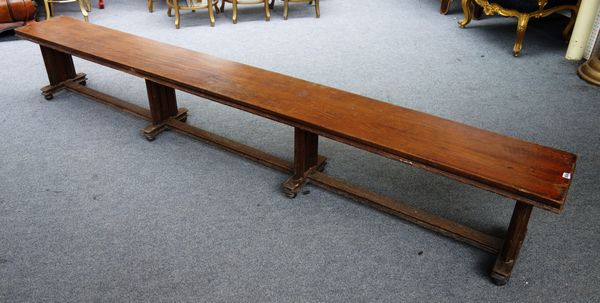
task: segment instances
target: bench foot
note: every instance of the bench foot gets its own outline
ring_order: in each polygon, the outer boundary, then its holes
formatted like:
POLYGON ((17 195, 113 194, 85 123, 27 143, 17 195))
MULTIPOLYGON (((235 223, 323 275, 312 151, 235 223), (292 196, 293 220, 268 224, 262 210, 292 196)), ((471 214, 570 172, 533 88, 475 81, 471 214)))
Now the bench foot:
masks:
POLYGON ((153 81, 146 79, 146 84, 151 116, 152 124, 143 129, 143 133, 147 140, 152 141, 156 138, 157 135, 167 129, 168 122, 175 119, 184 123, 187 119, 187 109, 183 108, 178 109, 176 99, 175 89, 153 81))
POLYGON ((513 269, 526 235, 528 222, 532 211, 533 206, 519 201, 517 201, 515 206, 505 240, 503 246, 498 255, 497 259, 490 275, 494 283, 500 286, 506 284, 510 278, 513 269))
POLYGON ((53 94, 64 89, 70 84, 85 83, 86 79, 86 74, 82 73, 76 73, 72 57, 71 55, 54 49, 43 46, 40 47, 41 52, 46 69, 49 81, 49 85, 45 86, 41 88, 42 94, 47 101, 53 99, 53 94))
POLYGON ((54 96, 53 95, 57 92, 67 88, 68 85, 78 83, 85 86, 87 78, 86 79, 86 74, 82 73, 77 73, 74 78, 68 79, 60 82, 54 85, 50 85, 44 86, 41 90, 42 94, 46 100, 52 100, 54 96))
POLYGON ((297 178, 294 176, 291 177, 282 184, 284 193, 287 197, 292 199, 296 197, 303 187, 308 181, 311 174, 316 171, 319 172, 323 172, 325 167, 327 163, 326 161, 326 157, 319 155, 318 158, 317 164, 307 171, 303 177, 297 178))
POLYGON ((293 176, 283 183, 283 192, 290 198, 294 198, 307 181, 309 175, 315 171, 322 171, 326 163, 325 157, 319 156, 318 153, 318 135, 299 128, 294 128, 294 155, 293 176))
POLYGON ((168 124, 172 119, 177 120, 182 122, 186 122, 187 118, 187 114, 188 110, 185 108, 180 108, 175 116, 169 118, 165 120, 160 123, 155 124, 155 123, 149 125, 143 129, 143 133, 145 138, 149 141, 153 141, 159 134, 168 129, 168 124))

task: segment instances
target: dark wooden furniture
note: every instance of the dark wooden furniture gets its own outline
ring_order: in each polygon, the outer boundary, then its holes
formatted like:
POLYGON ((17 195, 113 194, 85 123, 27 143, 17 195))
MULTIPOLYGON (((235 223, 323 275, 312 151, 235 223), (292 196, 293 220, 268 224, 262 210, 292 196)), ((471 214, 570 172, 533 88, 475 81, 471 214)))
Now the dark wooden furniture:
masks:
POLYGON ((356 199, 430 229, 498 255, 491 277, 499 284, 507 283, 525 237, 529 216, 534 206, 558 214, 563 208, 577 158, 573 154, 458 123, 445 119, 310 82, 155 41, 65 17, 58 17, 17 30, 19 36, 39 44, 51 84, 41 91, 48 99, 59 89, 67 89, 152 121, 143 132, 150 141, 161 131, 168 128, 211 143, 292 175, 283 185, 285 193, 292 198, 308 182, 356 199), (495 237, 368 191, 323 173, 325 158, 318 154, 318 136, 322 136, 487 190, 517 201, 505 240, 495 237), (294 163, 290 162, 186 124, 187 110, 177 108, 175 89, 180 90, 295 127, 294 163), (144 78, 149 96, 149 110, 128 103, 86 87, 84 74, 76 74, 72 59, 72 55, 144 78))

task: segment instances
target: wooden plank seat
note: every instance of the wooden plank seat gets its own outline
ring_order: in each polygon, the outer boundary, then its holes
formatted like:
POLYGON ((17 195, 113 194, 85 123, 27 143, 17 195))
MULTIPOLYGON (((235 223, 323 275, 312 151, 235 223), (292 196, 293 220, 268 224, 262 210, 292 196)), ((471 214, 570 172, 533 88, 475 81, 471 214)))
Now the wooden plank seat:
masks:
POLYGON ((570 153, 513 138, 329 87, 151 40, 66 17, 58 17, 21 28, 16 33, 21 37, 40 44, 50 84, 41 91, 49 99, 56 90, 67 89, 152 121, 143 133, 151 140, 164 129, 172 129, 219 146, 274 168, 290 173, 291 177, 283 183, 284 193, 293 198, 307 181, 353 198, 430 229, 498 255, 491 275, 496 284, 505 284, 509 278, 524 239, 530 214, 533 206, 559 214, 562 210, 575 168, 576 156, 570 153), (318 154, 318 136, 322 136, 469 184, 517 201, 505 238, 501 239, 449 220, 430 214, 408 205, 368 191, 322 172, 326 159, 318 154), (175 89, 183 91, 295 127, 294 163, 290 162, 186 124, 187 110, 176 106, 175 89), (77 74, 73 65, 72 55, 144 78, 149 96, 149 110, 86 87, 84 74, 77 74))

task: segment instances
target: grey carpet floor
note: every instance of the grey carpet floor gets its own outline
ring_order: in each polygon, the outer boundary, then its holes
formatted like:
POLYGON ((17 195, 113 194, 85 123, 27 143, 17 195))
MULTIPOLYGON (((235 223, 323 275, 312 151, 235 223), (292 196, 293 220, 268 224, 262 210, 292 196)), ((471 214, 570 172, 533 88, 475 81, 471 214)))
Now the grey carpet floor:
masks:
MULTIPOLYGON (((155 13, 147 13, 145 1, 111 1, 104 10, 93 9, 91 22, 368 96, 483 128, 573 152, 580 158, 564 212, 559 215, 536 209, 531 218, 528 235, 510 283, 504 287, 494 286, 487 277, 495 256, 428 231, 348 199, 309 185, 307 194, 290 201, 281 193, 280 185, 288 176, 174 132, 163 133, 153 142, 144 141, 141 131, 146 122, 69 92, 58 93, 52 102, 45 101, 38 90, 48 83, 38 45, 3 34, 0 41, 0 302, 417 302, 600 302, 600 225, 600 89, 580 81, 575 72, 578 63, 564 60, 566 46, 559 34, 567 19, 561 16, 533 22, 527 32, 522 58, 511 57, 515 19, 487 17, 460 30, 455 22, 462 16, 457 2, 446 17, 438 14, 438 0, 321 1, 321 19, 314 19, 314 9, 302 4, 292 5, 288 21, 282 19, 282 5, 278 0, 271 22, 264 22, 260 5, 241 7, 238 25, 231 24, 231 8, 217 16, 216 28, 209 27, 206 12, 184 13, 181 30, 176 30, 163 2, 157 0, 155 13)), ((321 153, 331 158, 326 171, 381 193, 491 233, 503 235, 514 204, 508 199, 321 138, 321 153)), ((287 158, 292 159, 292 128, 183 93, 178 93, 179 104, 190 109, 189 123, 287 158)), ((145 83, 138 78, 76 58, 77 70, 89 74, 88 86, 146 107, 145 83)), ((60 5, 57 13, 80 17, 76 5, 60 5)))

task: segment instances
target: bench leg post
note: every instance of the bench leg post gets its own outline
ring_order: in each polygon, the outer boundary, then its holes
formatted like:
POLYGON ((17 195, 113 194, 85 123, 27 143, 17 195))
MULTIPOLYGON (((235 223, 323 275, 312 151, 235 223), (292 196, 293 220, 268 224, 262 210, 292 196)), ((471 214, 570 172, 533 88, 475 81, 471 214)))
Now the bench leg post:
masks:
POLYGON ((152 121, 152 124, 143 129, 144 135, 149 141, 154 140, 157 135, 166 129, 167 123, 170 119, 176 119, 185 122, 187 118, 187 109, 184 108, 178 109, 176 100, 175 89, 163 85, 146 79, 146 84, 152 121))
POLYGON ((54 93, 65 88, 65 83, 70 82, 77 82, 85 86, 86 79, 85 74, 76 74, 72 56, 68 54, 43 46, 40 46, 43 59, 46 69, 50 84, 41 89, 43 96, 48 100, 52 99, 54 93))
POLYGON ((294 198, 302 187, 307 182, 307 177, 311 170, 315 169, 320 170, 325 165, 324 161, 319 161, 318 150, 318 135, 295 127, 294 132, 294 155, 293 176, 288 179, 283 185, 283 189, 286 195, 291 198, 294 198))
POLYGON ((519 201, 517 200, 503 246, 498 256, 490 276, 496 285, 505 285, 508 281, 511 275, 514 266, 527 232, 527 227, 533 206, 519 201))

